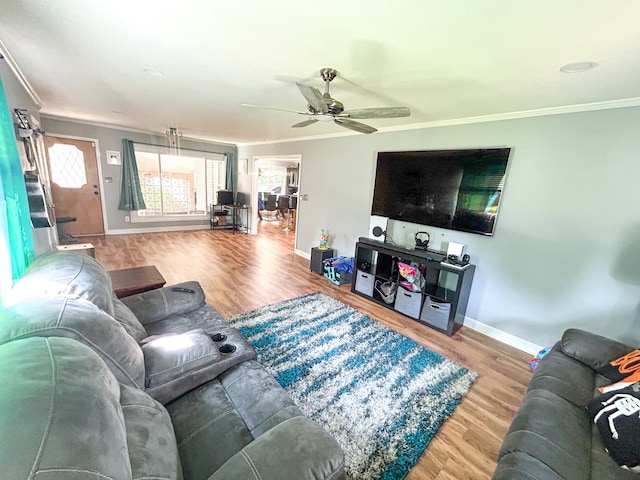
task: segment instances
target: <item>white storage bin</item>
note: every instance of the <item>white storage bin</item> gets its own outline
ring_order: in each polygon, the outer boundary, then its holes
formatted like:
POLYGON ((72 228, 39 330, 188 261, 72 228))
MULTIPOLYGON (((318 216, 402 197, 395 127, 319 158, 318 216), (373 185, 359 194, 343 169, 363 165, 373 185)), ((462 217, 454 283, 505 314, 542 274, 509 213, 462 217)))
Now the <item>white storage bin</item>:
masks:
POLYGON ((420 320, 429 325, 443 330, 447 330, 451 309, 451 304, 446 302, 440 302, 434 301, 431 297, 427 296, 420 316, 420 320))

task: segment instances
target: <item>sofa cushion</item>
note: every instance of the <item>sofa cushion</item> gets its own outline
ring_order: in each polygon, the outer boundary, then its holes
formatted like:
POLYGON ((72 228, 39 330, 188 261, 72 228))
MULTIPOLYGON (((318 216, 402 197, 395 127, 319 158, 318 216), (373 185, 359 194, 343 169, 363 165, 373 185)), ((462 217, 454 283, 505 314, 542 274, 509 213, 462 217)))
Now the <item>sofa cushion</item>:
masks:
POLYGON ((296 479, 317 479, 334 480, 344 478, 344 455, 335 441, 326 431, 306 417, 298 416, 282 422, 245 447, 226 462, 211 476, 209 480, 265 478, 296 479), (295 452, 295 458, 291 458, 291 452, 295 452), (317 455, 319 451, 323 452, 322 456, 317 455))
POLYGON ((584 410, 584 405, 580 407, 552 392, 538 388, 528 392, 506 435, 499 453, 499 459, 515 452, 520 452, 538 460, 555 472, 562 478, 568 480, 582 480, 590 478, 591 440, 592 423, 584 410))
POLYGON ((638 432, 640 432, 640 383, 635 383, 631 386, 604 394, 595 398, 587 405, 587 409, 594 421, 600 433, 605 448, 618 465, 636 469, 640 473, 640 441, 638 441, 638 432))
POLYGON ((198 282, 191 281, 138 294, 123 298, 122 302, 130 308, 138 319, 145 327, 149 324, 159 321, 168 317, 185 313, 205 305, 205 297, 202 289, 198 282))
POLYGON ((295 404, 272 376, 256 361, 243 363, 227 371, 220 377, 220 381, 226 393, 232 401, 255 439, 278 424, 290 418, 303 415, 301 410, 295 404))
POLYGON ((501 458, 493 475, 491 480, 566 480, 564 478, 543 462, 527 453, 516 451, 507 453, 501 458))
POLYGON ((71 339, 55 337, 39 337, 13 341, 0 346, 0 377, 3 381, 0 390, 0 462, 2 466, 2 478, 13 479, 39 478, 56 479, 85 478, 107 478, 115 480, 132 480, 132 474, 127 449, 127 438, 124 419, 120 403, 120 388, 116 379, 99 357, 87 347, 71 339))
POLYGON ((206 479, 238 452, 260 435, 287 419, 303 415, 300 410, 271 376, 256 361, 249 361, 232 368, 215 380, 195 389, 167 405, 174 425, 185 477, 191 480, 202 480, 206 479))
POLYGON ((583 409, 586 404, 593 398, 595 387, 594 371, 587 365, 573 358, 566 356, 558 349, 554 348, 542 358, 528 386, 528 393, 536 390, 549 391, 570 402, 579 409, 583 409))
POLYGON ((88 346, 100 356, 121 383, 144 388, 144 380, 145 368, 142 350, 134 339, 126 332, 122 326, 106 313, 91 303, 82 299, 58 295, 40 295, 13 305, 0 312, 0 343, 6 343, 17 339, 37 336, 46 337, 65 337, 74 339, 88 346))
POLYGON ((9 297, 13 303, 42 294, 62 294, 82 298, 92 303, 113 317, 113 296, 111 279, 104 267, 94 259, 86 255, 70 251, 57 251, 40 255, 27 269, 22 277, 13 288, 9 297))
POLYGON ((597 372, 601 371, 611 360, 626 354, 634 349, 624 344, 608 338, 577 329, 568 329, 564 332, 560 342, 561 350, 568 356, 579 361, 597 372))
POLYGON ((214 308, 207 304, 190 311, 171 315, 161 320, 145 325, 145 327, 149 335, 159 335, 169 333, 182 333, 196 329, 201 329, 210 335, 218 332, 220 326, 227 326, 226 322, 214 308))
POLYGON ((121 396, 120 400, 125 422, 130 463, 134 479, 149 479, 178 480, 182 479, 182 470, 175 436, 169 414, 163 406, 148 395, 134 388, 121 385, 121 396))
POLYGON ((134 314, 121 300, 116 297, 113 298, 114 312, 114 317, 134 339, 138 342, 140 342, 148 337, 148 333, 134 314))
POLYGON ((218 380, 214 380, 184 395, 166 406, 173 422, 185 478, 191 480, 205 480, 238 451, 254 439, 218 380))

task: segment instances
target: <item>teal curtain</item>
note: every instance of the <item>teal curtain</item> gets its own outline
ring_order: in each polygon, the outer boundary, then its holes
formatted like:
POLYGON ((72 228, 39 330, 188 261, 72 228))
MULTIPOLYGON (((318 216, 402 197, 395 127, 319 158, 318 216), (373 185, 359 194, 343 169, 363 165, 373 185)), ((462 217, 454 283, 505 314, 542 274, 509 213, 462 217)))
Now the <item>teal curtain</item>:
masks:
POLYGON ((15 280, 19 279, 26 268, 34 259, 34 244, 26 189, 10 112, 5 96, 1 78, 0 81, 0 271, 0 308, 3 299, 15 280))
POLYGON ((120 202, 118 209, 127 211, 138 210, 145 210, 146 208, 140 185, 133 141, 124 138, 121 145, 122 165, 122 176, 120 202))
POLYGON ((226 153, 226 169, 225 186, 226 190, 234 191, 233 180, 233 153, 226 153))

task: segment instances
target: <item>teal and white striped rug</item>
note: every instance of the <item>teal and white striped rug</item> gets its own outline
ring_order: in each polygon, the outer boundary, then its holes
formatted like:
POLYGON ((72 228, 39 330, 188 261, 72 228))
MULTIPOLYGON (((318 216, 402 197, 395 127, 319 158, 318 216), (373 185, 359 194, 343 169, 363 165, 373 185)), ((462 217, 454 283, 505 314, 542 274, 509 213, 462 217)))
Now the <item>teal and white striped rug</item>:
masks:
POLYGON ((227 321, 244 335, 257 351, 259 360, 285 389, 304 413, 330 432, 345 451, 346 470, 351 479, 402 479, 408 474, 440 427, 468 391, 477 374, 399 334, 327 295, 317 292, 235 316, 227 321))

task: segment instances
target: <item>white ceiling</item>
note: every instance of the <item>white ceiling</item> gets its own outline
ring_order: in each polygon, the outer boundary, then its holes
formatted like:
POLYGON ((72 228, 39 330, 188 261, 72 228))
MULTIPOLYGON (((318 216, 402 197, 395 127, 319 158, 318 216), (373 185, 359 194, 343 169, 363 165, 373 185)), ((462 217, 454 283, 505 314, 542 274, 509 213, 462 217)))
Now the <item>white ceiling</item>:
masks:
POLYGON ((527 111, 597 103, 596 107, 640 104, 640 0, 542 0, 526 2, 517 0, 394 0, 327 0, 320 2, 284 0, 108 0, 3 0, 0 10, 0 49, 16 64, 41 101, 43 114, 160 133, 175 125, 186 136, 238 144, 336 134, 357 134, 332 123, 320 122, 305 128, 290 128, 305 117, 291 113, 240 107, 241 102, 305 112, 306 102, 295 85, 296 80, 324 89, 318 71, 325 66, 337 69, 340 75, 331 83, 331 94, 349 109, 406 105, 413 112, 409 118, 362 120, 380 130, 527 111), (558 69, 565 64, 586 61, 598 62, 596 69, 581 73, 565 74, 558 69), (145 69, 163 72, 163 76, 150 75, 145 69))

